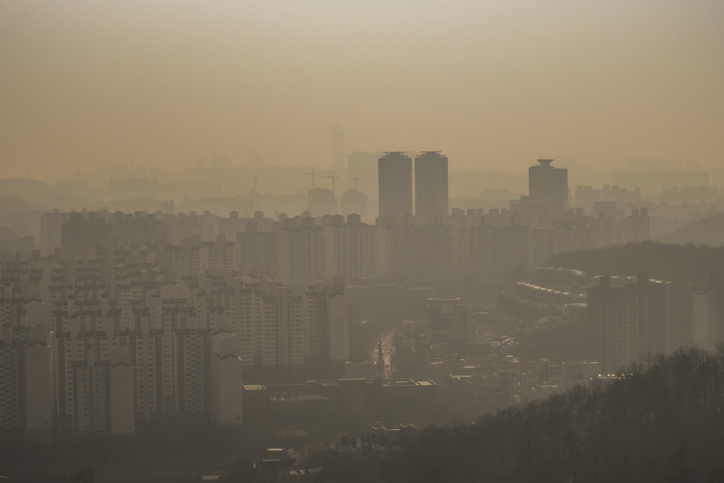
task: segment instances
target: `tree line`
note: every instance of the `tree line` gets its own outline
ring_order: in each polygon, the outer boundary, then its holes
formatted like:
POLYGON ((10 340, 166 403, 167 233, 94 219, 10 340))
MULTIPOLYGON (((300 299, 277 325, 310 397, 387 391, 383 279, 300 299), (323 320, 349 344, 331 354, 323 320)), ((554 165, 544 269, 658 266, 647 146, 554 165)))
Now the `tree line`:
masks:
MULTIPOLYGON (((428 427, 397 453, 382 459, 329 452, 315 455, 315 462, 325 468, 317 481, 328 482, 449 483, 488 482, 514 483, 519 482, 724 482, 724 348, 713 354, 695 348, 678 351, 670 356, 650 356, 628 368, 615 378, 579 386, 543 401, 538 401, 482 416, 473 422, 438 428, 428 427)), ((232 477, 226 481, 243 481, 232 477)))
POLYGON ((724 350, 714 354, 695 349, 681 350, 669 356, 652 356, 629 368, 618 379, 579 386, 547 400, 514 407, 481 417, 473 423, 423 430, 416 441, 394 457, 379 465, 375 476, 379 481, 398 482, 532 482, 536 481, 589 482, 631 481, 642 482, 715 482, 724 480, 724 350))
POLYGON ((633 276, 641 272, 648 273, 652 278, 675 282, 702 282, 715 273, 724 273, 724 246, 718 247, 691 244, 683 245, 667 244, 648 241, 612 246, 600 249, 561 253, 546 261, 549 266, 582 270, 592 275, 606 275, 610 276, 623 275, 633 276))

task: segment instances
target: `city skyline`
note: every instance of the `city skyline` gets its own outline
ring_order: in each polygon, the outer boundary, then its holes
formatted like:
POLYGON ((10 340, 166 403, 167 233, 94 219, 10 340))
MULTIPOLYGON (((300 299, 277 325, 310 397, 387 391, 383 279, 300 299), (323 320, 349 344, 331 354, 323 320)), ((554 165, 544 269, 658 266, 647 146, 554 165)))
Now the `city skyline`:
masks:
MULTIPOLYGON (((612 185, 568 187, 568 170, 543 157, 528 169, 529 193, 498 207, 449 209, 447 157, 437 150, 420 153, 389 152, 376 159, 369 153, 349 157, 353 164, 377 166, 381 216, 368 223, 356 212, 339 215, 335 191, 317 187, 307 193, 311 210, 292 217, 282 212, 271 217, 240 198, 246 213, 176 212, 173 199, 156 212, 54 211, 40 213, 38 245, 33 236, 0 241, 0 433, 13 435, 23 452, 32 443, 47 448, 74 439, 84 446, 99 438, 129 446, 153 444, 165 433, 193 438, 207 433, 205 444, 220 443, 219 434, 229 434, 247 444, 259 471, 325 472, 325 466, 307 469, 308 451, 247 440, 248 430, 270 436, 278 428, 289 428, 307 447, 313 440, 332 453, 387 459, 417 437, 421 427, 498 414, 508 408, 551 403, 572 393, 604 386, 651 351, 662 357, 680 350, 712 349, 722 342, 722 278, 705 276, 722 252, 703 246, 651 243, 652 232, 670 223, 662 213, 675 213, 684 220, 704 207, 718 213, 724 200, 690 205, 680 197, 717 195, 706 187, 662 192, 678 205, 643 202, 642 191, 612 185), (644 267, 650 254, 675 249, 688 252, 644 267), (648 271, 666 273, 666 278, 649 278, 648 271), (312 427, 330 432, 310 437, 312 427), (645 255, 611 255, 638 250, 645 255)), ((114 465, 124 464, 130 474, 153 470, 162 477, 172 472, 166 456, 128 462, 100 447, 87 463, 82 450, 60 461, 62 467, 79 462, 109 478, 119 475, 114 465)), ((127 179, 108 186, 119 193, 212 189, 202 184, 163 185, 146 179, 127 179)), ((341 198, 343 210, 365 208, 363 193, 350 187, 341 198)), ((55 466, 11 465, 11 474, 55 474, 55 466)), ((197 448, 191 461, 218 475, 215 465, 201 460, 197 448)), ((307 175, 334 183, 336 174, 313 171, 307 175)), ((160 450, 174 458, 187 441, 160 450)), ((217 449, 214 456, 234 453, 232 446, 217 449)))
POLYGON ((26 483, 219 481, 229 483, 622 481, 712 481, 724 475, 724 104, 724 0, 409 0, 341 2, 330 0, 78 0, 46 3, 6 0, 0 8, 0 480, 26 483))

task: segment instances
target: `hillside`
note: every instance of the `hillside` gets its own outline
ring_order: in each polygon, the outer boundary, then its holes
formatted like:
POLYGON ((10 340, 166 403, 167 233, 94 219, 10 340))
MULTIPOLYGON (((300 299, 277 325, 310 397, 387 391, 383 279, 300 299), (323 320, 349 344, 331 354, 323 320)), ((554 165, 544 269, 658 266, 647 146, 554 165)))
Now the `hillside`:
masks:
POLYGON ((724 213, 717 213, 694 221, 686 225, 672 233, 662 238, 663 242, 682 244, 692 243, 697 244, 703 244, 718 247, 724 245, 724 213))
POLYGON ((724 247, 697 246, 692 244, 684 245, 665 244, 654 242, 642 242, 609 247, 601 249, 562 253, 546 261, 549 266, 583 270, 592 275, 634 275, 645 271, 652 278, 677 282, 701 282, 714 273, 724 273, 724 247))
MULTIPOLYGON (((417 440, 399 455, 377 468, 367 481, 410 482, 456 482, 485 481, 508 482, 552 481, 623 482, 683 482, 724 481, 724 397, 724 355, 689 350, 651 360, 648 370, 641 364, 629 377, 592 386, 580 386, 548 400, 510 409, 480 418, 473 424, 422 431, 417 440)), ((355 477, 341 481, 364 481, 355 477)))

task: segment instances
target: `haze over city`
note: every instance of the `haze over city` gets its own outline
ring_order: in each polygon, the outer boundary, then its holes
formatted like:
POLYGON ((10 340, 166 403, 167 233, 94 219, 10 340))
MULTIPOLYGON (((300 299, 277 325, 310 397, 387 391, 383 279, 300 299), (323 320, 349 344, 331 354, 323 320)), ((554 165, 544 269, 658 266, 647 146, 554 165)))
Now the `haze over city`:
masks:
POLYGON ((5 177, 28 177, 48 181, 73 171, 113 165, 180 167, 222 152, 235 166, 245 163, 254 149, 272 166, 326 166, 330 127, 343 125, 348 152, 365 151, 445 149, 454 170, 524 170, 530 160, 540 156, 570 159, 587 166, 626 167, 630 158, 665 160, 714 172, 721 181, 723 104, 721 93, 724 7, 720 1, 572 1, 338 2, 319 0, 306 2, 154 1, 49 3, 3 2, 0 18, 0 106, 0 159, 5 177))
POLYGON ((719 0, 379 1, 79 0, 71 2, 0 1, 0 481, 31 483, 192 483, 210 481, 242 483, 637 482, 724 481, 724 136, 724 3, 719 0))

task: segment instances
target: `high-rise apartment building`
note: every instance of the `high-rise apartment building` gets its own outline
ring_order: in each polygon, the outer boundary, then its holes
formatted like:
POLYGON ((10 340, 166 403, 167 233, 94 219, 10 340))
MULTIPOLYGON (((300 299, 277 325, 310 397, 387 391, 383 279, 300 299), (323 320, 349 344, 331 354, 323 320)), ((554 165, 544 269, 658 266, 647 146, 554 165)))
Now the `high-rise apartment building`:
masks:
POLYGON ((433 219, 438 216, 448 214, 448 158, 435 151, 427 151, 415 158, 415 214, 418 218, 433 219))
POLYGON ((315 225, 315 220, 310 217, 301 217, 297 219, 284 219, 283 228, 276 231, 276 243, 278 254, 278 260, 277 264, 279 277, 282 284, 296 290, 303 289, 307 284, 315 282, 322 274, 322 232, 321 227, 315 225))
POLYGON ((670 314, 670 283, 650 279, 644 273, 638 275, 636 281, 620 286, 615 286, 610 277, 601 277, 597 286, 588 289, 588 317, 594 332, 601 370, 606 373, 618 370, 638 360, 645 353, 665 353, 669 348, 670 314))
MULTIPOLYGON (((86 248, 78 258, 63 256, 50 260, 0 261, 0 428, 22 429, 39 436, 54 430, 61 434, 95 432, 134 433, 137 427, 195 421, 202 423, 241 424, 241 371, 252 380, 291 379, 314 371, 315 377, 325 377, 349 357, 349 323, 343 285, 330 286, 321 281, 327 261, 330 280, 370 275, 373 259, 373 230, 356 215, 350 215, 346 224, 340 215, 329 215, 318 226, 312 217, 300 217, 276 224, 273 232, 257 232, 253 226, 238 234, 236 243, 228 242, 222 233, 213 241, 204 241, 197 233, 182 246, 169 245, 164 239, 153 245, 114 246, 105 242, 86 248), (296 292, 281 284, 276 273, 280 261, 296 292)), ((137 222, 120 216, 107 215, 114 220, 137 222)))
POLYGON ((329 214, 337 214, 338 210, 338 204, 333 191, 326 189, 317 187, 308 191, 308 208, 312 215, 317 217, 329 214))
POLYGON ((208 328, 198 328, 196 329, 177 329, 174 333, 175 370, 176 404, 178 415, 183 421, 211 422, 213 417, 213 394, 212 390, 213 378, 212 365, 214 360, 212 356, 212 337, 208 328))
POLYGON ((566 213, 568 206, 568 173, 566 168, 555 168, 551 166, 553 159, 538 159, 539 165, 529 167, 529 197, 531 202, 535 204, 538 208, 546 211, 551 216, 561 216, 566 213))
POLYGON ((252 226, 245 232, 239 232, 236 236, 237 243, 235 248, 238 252, 239 265, 238 268, 242 275, 253 274, 271 274, 278 273, 276 256, 277 252, 275 234, 272 232, 266 232, 258 231, 252 226))
POLYGON ((367 211, 368 198, 366 194, 359 190, 350 188, 343 195, 341 199, 341 214, 344 215, 356 214, 360 216, 363 221, 367 221, 367 211))
POLYGON ((325 285, 321 283, 317 283, 308 287, 303 299, 304 303, 305 356, 310 362, 319 361, 343 361, 349 358, 349 326, 347 301, 344 295, 344 289, 342 285, 325 285))
POLYGON ((22 422, 23 404, 22 394, 23 390, 22 369, 22 344, 12 338, 12 326, 8 324, 2 327, 2 341, 0 345, 0 428, 11 428, 20 427, 22 422))
POLYGON ((375 247, 374 228, 362 222, 358 214, 350 214, 347 218, 347 223, 344 223, 344 218, 340 215, 324 218, 322 230, 324 259, 323 260, 323 272, 325 280, 347 280, 359 277, 365 277, 374 274, 374 251, 375 247))
POLYGON ((57 211, 43 214, 40 221, 40 246, 41 256, 48 256, 54 254, 55 250, 62 246, 62 228, 63 224, 70 220, 71 214, 57 211))
POLYGON ((75 256, 81 256, 85 250, 99 246, 110 239, 111 231, 110 227, 99 213, 88 212, 90 213, 71 213, 70 219, 62 225, 61 232, 61 242, 63 250, 70 255, 75 256))
POLYGON ((428 301, 425 313, 425 317, 429 325, 430 329, 433 333, 442 333, 451 335, 466 336, 472 315, 471 308, 461 303, 459 298, 452 298, 430 297, 428 301))
POLYGON ((392 216, 398 217, 412 214, 412 160, 403 152, 388 152, 382 157, 378 159, 379 211, 379 216, 383 217, 392 216))
POLYGON ((383 220, 375 227, 375 274, 380 275, 386 275, 400 281, 404 280, 430 284, 452 280, 455 267, 451 225, 441 224, 416 223, 406 218, 383 220))
POLYGON ((692 310, 692 342, 699 347, 706 350, 715 350, 717 345, 724 342, 724 284, 720 275, 713 275, 706 287, 696 291, 692 295, 693 297, 692 310))

